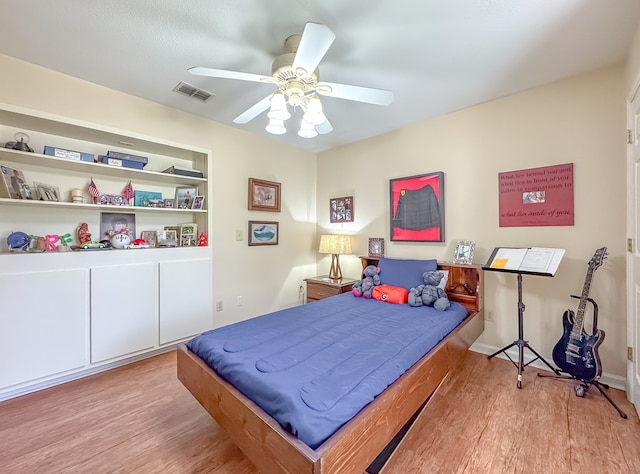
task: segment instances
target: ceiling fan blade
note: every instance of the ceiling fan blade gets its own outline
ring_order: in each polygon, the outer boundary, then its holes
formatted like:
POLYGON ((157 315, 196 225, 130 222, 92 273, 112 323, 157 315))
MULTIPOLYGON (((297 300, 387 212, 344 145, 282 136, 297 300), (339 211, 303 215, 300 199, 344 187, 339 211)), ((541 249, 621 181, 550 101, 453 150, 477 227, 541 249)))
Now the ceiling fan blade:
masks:
POLYGON ((242 113, 233 120, 233 122, 239 124, 243 124, 247 123, 259 115, 270 107, 273 94, 269 94, 269 95, 258 102, 242 113))
POLYGON ((296 74, 302 77, 308 77, 317 69, 318 65, 335 39, 335 34, 326 26, 321 24, 308 22, 305 27, 292 64, 292 71, 296 74))
POLYGON ((394 96, 391 91, 364 87, 349 85, 324 82, 317 83, 316 93, 326 96, 367 103, 384 106, 390 105, 394 101, 394 96))
POLYGON ((326 120, 320 124, 315 126, 316 130, 319 134, 327 134, 333 131, 333 128, 331 124, 328 119, 326 120))
POLYGON ((269 83, 273 83, 276 81, 273 77, 241 72, 208 68, 202 67, 192 67, 187 70, 190 74, 198 76, 203 76, 228 79, 232 79, 256 82, 269 83))

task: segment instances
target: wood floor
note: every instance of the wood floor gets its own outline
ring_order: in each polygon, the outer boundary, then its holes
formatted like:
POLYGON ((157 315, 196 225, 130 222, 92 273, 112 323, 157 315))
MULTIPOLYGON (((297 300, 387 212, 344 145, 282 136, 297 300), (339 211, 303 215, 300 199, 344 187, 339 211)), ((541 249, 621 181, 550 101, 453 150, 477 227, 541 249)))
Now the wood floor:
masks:
MULTIPOLYGON (((611 388, 608 392, 630 418, 623 420, 594 387, 583 398, 575 397, 572 382, 538 378, 536 368, 526 368, 522 390, 516 388, 517 369, 509 362, 470 352, 460 370, 443 384, 384 468, 385 473, 640 473, 640 423, 632 405, 627 402, 623 392, 611 388)), ((117 369, 19 398, 0 403, 0 472, 9 474, 92 473, 194 473, 241 474, 258 472, 176 379, 175 353, 171 352, 117 369)))

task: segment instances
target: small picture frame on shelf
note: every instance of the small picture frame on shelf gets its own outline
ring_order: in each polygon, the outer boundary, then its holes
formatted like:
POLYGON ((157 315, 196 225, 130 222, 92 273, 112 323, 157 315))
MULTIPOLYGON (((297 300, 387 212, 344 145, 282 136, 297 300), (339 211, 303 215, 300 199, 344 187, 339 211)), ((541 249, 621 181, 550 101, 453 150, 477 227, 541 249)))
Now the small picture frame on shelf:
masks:
POLYGON ((31 188, 26 183, 26 181, 22 171, 2 165, 0 168, 3 183, 0 186, 0 197, 7 197, 15 199, 33 199, 31 188))
POLYGON ((281 183, 274 182, 253 178, 249 178, 248 189, 248 210, 260 210, 265 211, 280 212, 281 208, 281 183))
POLYGON ((141 207, 159 207, 157 206, 151 206, 151 202, 155 201, 162 200, 162 193, 150 191, 134 190, 134 206, 141 207))
POLYGON ((197 195, 194 200, 193 203, 192 209, 195 209, 200 210, 204 209, 204 204, 205 196, 203 195, 197 195))
POLYGON ((179 209, 191 209, 195 196, 197 196, 197 187, 187 186, 176 187, 175 203, 175 207, 179 209))
POLYGON ((346 197, 334 198, 330 199, 330 223, 350 222, 354 222, 353 207, 353 196, 348 196, 346 197))
POLYGON ((155 231, 142 231, 141 234, 141 238, 146 241, 150 248, 155 248, 157 245, 157 232, 155 231))
POLYGON ((175 206, 175 199, 166 198, 162 201, 164 201, 164 207, 167 208, 174 208, 175 206))
POLYGON ((44 201, 60 202, 60 192, 58 187, 56 186, 36 182, 34 185, 36 188, 39 200, 44 201))
POLYGON ((135 214, 131 213, 118 213, 102 212, 100 220, 100 238, 97 240, 110 240, 117 235, 124 235, 128 236, 130 241, 134 240, 136 235, 135 226, 135 214))
POLYGON ((184 247, 193 247, 198 246, 199 241, 196 223, 185 223, 179 225, 179 234, 178 232, 179 240, 179 246, 184 247))
POLYGON ((456 247, 453 260, 453 263, 471 265, 473 260, 473 255, 475 247, 475 241, 458 241, 456 247))
POLYGON ((368 257, 384 257, 385 249, 385 243, 384 238, 369 238, 368 245, 368 257))
POLYGON ((121 206, 129 206, 129 202, 127 198, 123 195, 99 193, 96 199, 96 204, 102 205, 121 206))
POLYGON ((177 234, 176 230, 170 229, 172 230, 157 230, 157 247, 177 247, 177 234))

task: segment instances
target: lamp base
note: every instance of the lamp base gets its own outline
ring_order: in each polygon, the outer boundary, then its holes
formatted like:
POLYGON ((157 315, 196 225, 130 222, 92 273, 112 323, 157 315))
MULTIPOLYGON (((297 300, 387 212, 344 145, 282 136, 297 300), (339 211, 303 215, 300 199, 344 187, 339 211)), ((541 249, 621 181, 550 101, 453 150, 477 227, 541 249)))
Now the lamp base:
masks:
POLYGON ((332 259, 329 276, 332 279, 342 279, 342 275, 339 260, 339 255, 337 254, 332 254, 332 259))

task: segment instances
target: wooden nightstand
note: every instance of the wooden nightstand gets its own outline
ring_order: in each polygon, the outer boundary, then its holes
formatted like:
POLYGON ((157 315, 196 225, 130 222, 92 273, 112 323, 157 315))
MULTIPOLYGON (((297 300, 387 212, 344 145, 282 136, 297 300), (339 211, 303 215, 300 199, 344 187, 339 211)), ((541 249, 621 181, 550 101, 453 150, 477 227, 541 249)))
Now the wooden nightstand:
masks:
POLYGON ((354 283, 360 280, 357 280, 348 278, 336 279, 332 279, 327 275, 314 277, 305 279, 307 286, 307 302, 315 301, 339 294, 350 292, 354 283))

